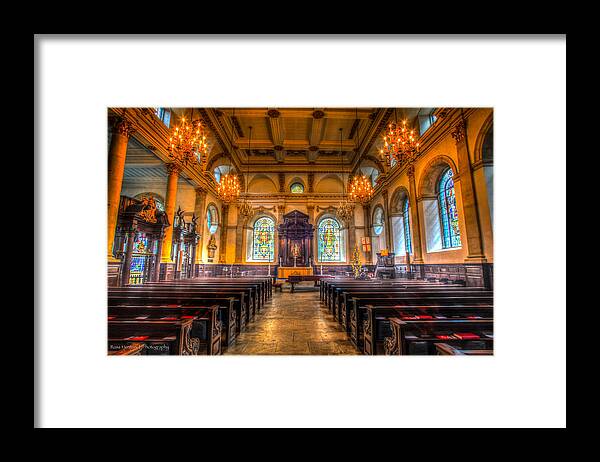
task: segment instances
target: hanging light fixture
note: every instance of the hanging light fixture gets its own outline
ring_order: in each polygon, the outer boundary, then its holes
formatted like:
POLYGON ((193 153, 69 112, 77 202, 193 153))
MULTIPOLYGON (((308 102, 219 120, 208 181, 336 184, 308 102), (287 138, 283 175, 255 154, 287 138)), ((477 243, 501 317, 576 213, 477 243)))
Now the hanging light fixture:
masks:
POLYGON ((336 214, 343 222, 348 223, 350 222, 353 216, 354 209, 352 205, 347 201, 346 196, 346 187, 344 177, 344 167, 342 145, 343 130, 344 129, 340 128, 340 154, 342 162, 342 181, 343 185, 342 190, 343 197, 337 208, 336 214))
MULTIPOLYGON (((349 196, 351 201, 365 204, 370 201, 374 193, 374 189, 370 178, 369 179, 365 174, 354 176, 349 186, 349 196)), ((359 140, 359 128, 357 128, 357 146, 356 151, 359 156, 360 143, 359 140)), ((358 119, 358 110, 357 113, 357 121, 358 119)))
POLYGON ((383 136, 383 144, 380 150, 380 154, 385 160, 389 167, 394 159, 401 166, 414 160, 419 150, 419 142, 417 142, 417 136, 414 129, 407 127, 407 121, 403 119, 402 124, 398 124, 397 119, 397 111, 394 107, 395 118, 395 122, 389 124, 387 132, 383 136))
POLYGON ((191 116, 189 122, 183 115, 180 119, 179 125, 172 128, 170 133, 168 149, 170 159, 183 166, 193 165, 195 164, 202 166, 206 163, 208 156, 208 148, 207 131, 201 119, 193 120, 194 109, 192 108, 191 116))
MULTIPOLYGON (((226 203, 230 203, 236 200, 240 196, 241 189, 238 176, 232 172, 233 168, 230 161, 229 169, 223 176, 222 174, 217 185, 217 194, 222 201, 226 203)), ((232 136, 230 142, 230 147, 234 149, 233 140, 233 125, 232 128, 232 136)), ((231 153, 227 156, 231 155, 231 153)))
POLYGON ((245 196, 243 199, 242 203, 239 208, 239 215, 245 218, 249 218, 254 215, 254 210, 251 204, 247 200, 248 189, 249 177, 249 173, 250 149, 252 134, 252 126, 249 126, 248 154, 247 173, 245 181, 245 196))

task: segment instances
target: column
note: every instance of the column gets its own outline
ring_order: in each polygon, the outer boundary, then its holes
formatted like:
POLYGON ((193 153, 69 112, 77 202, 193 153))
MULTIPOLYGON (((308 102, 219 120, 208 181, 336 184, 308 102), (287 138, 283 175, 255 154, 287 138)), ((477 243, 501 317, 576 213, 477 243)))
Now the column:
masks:
POLYGON ((239 214, 239 206, 238 209, 236 231, 236 239, 235 262, 237 264, 244 264, 244 251, 246 247, 244 244, 245 240, 244 238, 246 233, 247 225, 249 217, 244 217, 239 214))
POLYGON ((122 274, 121 285, 124 286, 129 284, 130 269, 131 265, 132 258, 132 254, 136 232, 134 229, 129 229, 126 233, 126 253, 124 258, 122 274))
POLYGON ((153 282, 159 282, 160 268, 161 258, 164 238, 165 232, 163 229, 157 239, 158 241, 157 246, 157 250, 153 272, 151 280, 153 282))
POLYGON ((200 235, 198 245, 199 248, 196 251, 196 256, 193 264, 200 264, 203 262, 202 258, 202 254, 204 238, 204 222, 206 214, 206 204, 207 190, 201 187, 195 188, 196 196, 195 201, 194 212, 197 218, 196 225, 196 232, 200 235))
POLYGON ((165 236, 163 242, 161 260, 162 263, 172 263, 173 261, 171 257, 172 251, 172 241, 176 199, 179 173, 182 169, 176 164, 171 163, 166 165, 168 176, 167 189, 165 201, 165 211, 169 224, 165 230, 165 236))
POLYGON ((285 213, 285 207, 286 209, 285 203, 283 204, 277 205, 277 218, 279 223, 283 223, 284 220, 283 217, 285 213))
POLYGON ((386 247, 389 252, 394 252, 392 236, 391 218, 389 213, 388 198, 388 190, 382 191, 382 195, 384 202, 385 225, 386 239, 386 247))
POLYGON ((458 161, 458 168, 460 176, 460 181, 457 181, 460 185, 462 199, 464 219, 466 230, 466 234, 461 232, 461 241, 464 243, 466 239, 468 255, 464 262, 470 262, 481 263, 486 261, 483 249, 479 216, 469 153, 467 145, 466 128, 465 122, 461 120, 455 126, 452 132, 452 137, 456 140, 456 145, 458 161))
POLYGON ((309 217, 309 223, 314 225, 315 226, 314 216, 315 206, 311 204, 308 204, 307 207, 307 214, 309 217))
POLYGON ((113 262, 117 260, 112 256, 112 251, 118 215, 118 210, 122 186, 126 156, 127 146, 129 138, 135 131, 132 124, 128 121, 122 118, 118 118, 113 125, 111 143, 109 150, 108 157, 108 233, 107 252, 108 260, 113 262))
MULTIPOLYGON (((307 215, 309 216, 308 223, 312 225, 313 229, 313 233, 308 236, 307 243, 308 247, 307 250, 307 254, 310 258, 311 266, 315 267, 316 263, 315 260, 316 256, 314 246, 314 241, 313 237, 315 232, 316 227, 315 218, 315 205, 308 202, 307 207, 307 215)), ((309 172, 309 178, 308 182, 309 186, 309 192, 312 192, 312 183, 314 180, 314 174, 309 172)), ((307 259, 307 265, 308 263, 308 257, 307 259)))
POLYGON ((219 258, 218 262, 224 264, 226 263, 226 250, 227 244, 228 222, 228 218, 229 204, 223 203, 221 211, 221 230, 220 237, 219 254, 219 258))
MULTIPOLYGON (((370 204, 363 204, 364 220, 364 236, 369 238, 371 242, 371 250, 372 248, 372 241, 371 218, 371 209, 370 204)), ((366 264, 373 264, 372 251, 366 251, 365 254, 366 264)))
POLYGON ((407 172, 409 179, 409 190, 410 218, 412 226, 413 253, 414 257, 412 262, 416 264, 423 264, 422 249, 422 242, 420 217, 417 196, 415 178, 415 172, 414 165, 409 165, 407 172))

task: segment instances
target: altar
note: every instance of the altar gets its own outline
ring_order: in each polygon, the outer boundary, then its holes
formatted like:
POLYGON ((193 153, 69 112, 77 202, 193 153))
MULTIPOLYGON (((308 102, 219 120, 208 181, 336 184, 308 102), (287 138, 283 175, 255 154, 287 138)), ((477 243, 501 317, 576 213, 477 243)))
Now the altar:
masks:
POLYGON ((294 276, 298 275, 302 276, 309 275, 313 275, 313 267, 278 267, 277 272, 277 279, 287 279, 290 275, 294 275, 294 276))

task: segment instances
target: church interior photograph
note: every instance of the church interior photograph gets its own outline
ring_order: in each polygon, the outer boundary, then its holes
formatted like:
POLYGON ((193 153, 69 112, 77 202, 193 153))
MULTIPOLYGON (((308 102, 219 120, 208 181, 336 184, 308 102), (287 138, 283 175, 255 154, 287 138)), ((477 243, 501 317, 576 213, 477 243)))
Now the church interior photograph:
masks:
POLYGON ((107 111, 108 192, 107 241, 107 355, 494 355, 493 214, 493 107, 109 107, 107 111))
MULTIPOLYGON (((62 36, 42 33, 34 36, 34 426, 41 428, 143 428, 198 429, 203 447, 216 448, 210 429, 356 429, 566 428, 566 37, 441 34, 156 34, 62 36)), ((297 439, 294 446, 315 450, 310 438, 297 439)), ((242 442, 234 434, 225 444, 242 442)))

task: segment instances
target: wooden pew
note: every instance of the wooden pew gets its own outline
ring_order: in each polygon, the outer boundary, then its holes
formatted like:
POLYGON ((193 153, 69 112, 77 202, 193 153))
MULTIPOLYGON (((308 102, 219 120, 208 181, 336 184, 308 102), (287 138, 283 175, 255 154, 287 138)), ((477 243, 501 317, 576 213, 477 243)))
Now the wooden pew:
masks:
POLYGON ((481 295, 476 292, 461 294, 456 293, 452 294, 451 291, 445 293, 439 293, 431 294, 423 292, 416 295, 412 293, 404 295, 400 294, 384 294, 378 293, 370 297, 366 294, 351 299, 352 305, 350 313, 350 340, 361 352, 363 349, 363 328, 367 313, 367 305, 380 306, 443 305, 458 305, 462 306, 467 305, 489 305, 493 304, 493 297, 487 294, 481 295))
POLYGON ((354 306, 354 299, 360 300, 363 305, 369 304, 380 305, 394 305, 393 300, 398 298, 407 299, 415 299, 434 296, 445 297, 475 296, 484 297, 493 297, 492 292, 483 290, 478 288, 464 288, 456 287, 436 288, 425 287, 421 288, 411 288, 410 290, 401 288, 384 289, 373 288, 367 292, 362 289, 356 290, 344 290, 338 298, 336 309, 338 315, 337 320, 346 331, 350 333, 350 320, 351 312, 354 306), (383 301, 364 302, 369 299, 380 299, 383 301))
POLYGON ((420 289, 432 287, 449 287, 448 285, 437 283, 431 283, 424 281, 412 281, 379 280, 375 281, 355 281, 330 284, 324 300, 330 312, 336 317, 337 308, 340 295, 345 291, 366 291, 390 289, 420 289))
POLYGON ((344 286, 350 287, 357 286, 383 286, 406 285, 411 285, 432 284, 424 280, 395 279, 393 280, 388 279, 386 280, 377 279, 359 280, 352 278, 340 278, 338 277, 334 279, 324 280, 320 282, 320 293, 321 301, 326 302, 329 293, 334 288, 344 286))
POLYGON ((479 304, 475 305, 466 305, 458 306, 454 305, 416 306, 380 306, 366 305, 367 314, 366 319, 363 323, 363 353, 367 355, 373 355, 384 354, 384 337, 392 336, 389 318, 398 318, 402 320, 433 320, 480 319, 492 321, 493 317, 493 304, 479 304))
POLYGON ((139 286, 134 286, 126 287, 135 290, 142 290, 168 291, 180 293, 186 293, 214 291, 224 295, 227 291, 231 291, 231 296, 237 296, 242 293, 243 306, 245 307, 245 320, 247 324, 254 319, 256 313, 261 310, 262 302, 256 286, 240 285, 230 285, 226 284, 222 285, 216 283, 206 284, 191 284, 186 282, 174 284, 164 283, 149 283, 139 286))
POLYGON ((213 283, 222 284, 226 282, 230 282, 244 284, 249 283, 260 284, 264 293, 264 300, 265 302, 272 297, 272 292, 274 281, 274 276, 268 277, 239 277, 235 278, 225 277, 201 277, 184 280, 187 282, 198 283, 213 283))
POLYGON ((337 297, 336 302, 333 308, 333 312, 338 315, 333 317, 343 326, 347 326, 347 317, 351 308, 351 299, 357 297, 363 297, 366 293, 369 296, 375 296, 380 293, 382 297, 389 297, 393 294, 406 294, 407 298, 410 295, 417 297, 421 294, 440 294, 451 293, 457 295, 475 293, 483 295, 493 293, 479 288, 467 288, 455 286, 427 286, 413 287, 398 286, 391 288, 372 288, 368 290, 361 288, 342 289, 337 297))
POLYGON ((142 295, 114 294, 108 298, 109 311, 111 306, 124 306, 122 305, 136 306, 159 305, 159 306, 179 308, 187 306, 191 307, 219 305, 219 320, 223 323, 221 334, 221 343, 222 347, 227 347, 233 344, 242 327, 239 319, 241 315, 241 307, 239 301, 232 297, 206 296, 201 296, 197 295, 192 298, 175 298, 167 296, 156 295, 142 295))
POLYGON ((163 303, 182 304, 184 300, 186 305, 194 304, 198 306, 202 306, 206 305, 193 300, 215 297, 235 298, 236 302, 236 310, 239 304, 238 322, 240 329, 244 329, 250 318, 250 308, 248 304, 248 292, 244 290, 235 288, 205 287, 192 288, 188 287, 174 287, 166 285, 162 285, 158 287, 144 285, 135 287, 109 288, 108 292, 109 298, 117 296, 161 296, 166 299, 171 297, 172 301, 163 303))
POLYGON ((383 295, 398 294, 413 294, 417 297, 419 293, 443 293, 451 291, 454 292, 456 291, 464 293, 476 292, 480 293, 483 289, 479 288, 468 288, 452 286, 434 285, 428 285, 412 286, 399 285, 391 287, 356 287, 336 289, 330 312, 332 312, 334 319, 343 324, 342 320, 347 313, 343 312, 348 310, 348 299, 356 296, 360 296, 366 294, 372 295, 379 293, 383 295))
POLYGON ((187 279, 182 280, 163 282, 155 282, 143 284, 146 287, 159 287, 163 286, 180 287, 188 287, 192 288, 197 287, 211 287, 235 289, 235 288, 248 289, 255 305, 255 311, 259 311, 264 305, 269 297, 265 281, 247 281, 236 279, 230 280, 212 281, 207 281, 203 279, 187 279))
POLYGON ((437 355, 466 355, 468 356, 473 355, 477 356, 482 355, 493 355, 493 350, 485 349, 474 349, 470 350, 464 349, 460 349, 445 343, 436 343, 435 346, 437 351, 437 355))
POLYGON ((108 320, 108 350, 113 351, 121 348, 125 344, 136 342, 145 344, 145 354, 162 353, 173 355, 194 355, 198 354, 199 344, 198 339, 190 337, 193 319, 186 319, 174 321, 150 320, 108 320))
POLYGON ((485 345, 484 349, 493 350, 493 320, 402 320, 398 318, 391 318, 392 336, 386 338, 384 342, 385 354, 390 355, 425 354, 434 356, 437 352, 435 343, 450 343, 454 346, 459 345, 468 349, 474 342, 485 345), (473 333, 478 338, 470 338, 464 335, 459 338, 454 337, 458 333, 473 333))
POLYGON ((217 355, 221 354, 221 345, 222 323, 219 319, 219 306, 215 305, 207 307, 170 307, 158 305, 142 305, 136 306, 124 305, 122 306, 111 306, 108 311, 109 315, 109 320, 115 319, 119 320, 128 319, 134 319, 144 317, 148 319, 157 319, 174 316, 181 316, 193 318, 193 325, 191 336, 200 340, 199 352, 204 352, 208 355, 217 355))

